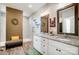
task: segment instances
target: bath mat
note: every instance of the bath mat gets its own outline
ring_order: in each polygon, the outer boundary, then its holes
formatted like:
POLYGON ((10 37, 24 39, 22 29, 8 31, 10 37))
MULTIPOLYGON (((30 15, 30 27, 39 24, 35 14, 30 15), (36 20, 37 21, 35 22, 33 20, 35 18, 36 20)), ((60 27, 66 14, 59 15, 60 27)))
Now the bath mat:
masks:
POLYGON ((27 53, 29 55, 43 55, 39 52, 34 48, 30 48, 27 53))

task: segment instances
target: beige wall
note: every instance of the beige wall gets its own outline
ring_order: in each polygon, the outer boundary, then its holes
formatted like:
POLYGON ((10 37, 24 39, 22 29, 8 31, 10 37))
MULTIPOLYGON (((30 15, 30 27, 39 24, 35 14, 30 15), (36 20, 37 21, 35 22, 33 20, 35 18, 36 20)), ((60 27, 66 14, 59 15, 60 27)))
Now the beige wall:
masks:
POLYGON ((11 40, 11 36, 13 36, 18 35, 21 40, 23 37, 23 33, 22 35, 23 29, 22 31, 23 27, 23 15, 22 11, 8 7, 6 9, 6 38, 7 42, 9 40, 11 40), (18 20, 18 24, 16 25, 12 24, 12 19, 15 18, 18 20))

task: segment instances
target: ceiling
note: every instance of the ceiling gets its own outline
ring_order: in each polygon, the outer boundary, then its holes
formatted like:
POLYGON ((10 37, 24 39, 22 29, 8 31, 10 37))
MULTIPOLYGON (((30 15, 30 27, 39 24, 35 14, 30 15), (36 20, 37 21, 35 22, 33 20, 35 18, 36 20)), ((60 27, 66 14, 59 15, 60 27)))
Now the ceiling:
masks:
POLYGON ((17 9, 22 10, 26 15, 28 18, 31 14, 32 16, 32 13, 36 12, 38 10, 46 4, 47 3, 6 3, 6 6, 17 9), (32 5, 32 7, 30 8, 27 6, 32 5))

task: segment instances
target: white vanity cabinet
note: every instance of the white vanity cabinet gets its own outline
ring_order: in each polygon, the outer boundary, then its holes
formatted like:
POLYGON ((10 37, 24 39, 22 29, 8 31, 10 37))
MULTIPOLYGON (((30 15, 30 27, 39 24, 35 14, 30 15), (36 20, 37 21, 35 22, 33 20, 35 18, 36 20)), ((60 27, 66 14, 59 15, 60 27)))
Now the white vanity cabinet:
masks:
POLYGON ((59 42, 52 40, 48 40, 48 55, 52 54, 53 56, 53 54, 64 55, 77 55, 78 53, 78 47, 77 47, 70 45, 59 42))
POLYGON ((73 54, 66 51, 59 48, 58 47, 49 45, 48 48, 48 55, 71 55, 73 54))
POLYGON ((48 39, 42 38, 44 37, 34 36, 33 41, 33 47, 41 53, 43 54, 47 54, 47 47, 48 43, 47 45, 48 40, 47 42, 48 39))
POLYGON ((50 39, 51 38, 47 39, 46 37, 36 36, 34 36, 33 43, 34 48, 40 52, 41 53, 45 55, 78 55, 79 54, 79 50, 78 52, 79 48, 78 47, 71 45, 67 44, 57 41, 55 41, 55 38, 53 39, 54 38, 50 39))
POLYGON ((62 53, 60 52, 59 52, 57 47, 49 45, 48 48, 48 55, 60 55, 62 53))
POLYGON ((41 52, 41 39, 42 41, 41 37, 37 36, 34 36, 33 41, 33 47, 40 52, 41 52))
POLYGON ((41 44, 41 53, 43 54, 47 54, 48 43, 48 39, 42 37, 41 44))

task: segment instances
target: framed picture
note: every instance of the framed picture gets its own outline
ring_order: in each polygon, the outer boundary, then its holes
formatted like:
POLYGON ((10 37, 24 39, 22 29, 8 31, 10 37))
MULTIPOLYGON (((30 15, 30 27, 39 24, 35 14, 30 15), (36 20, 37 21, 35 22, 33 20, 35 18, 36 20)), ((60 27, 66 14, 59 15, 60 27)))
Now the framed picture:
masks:
POLYGON ((52 17, 54 18, 50 18, 50 27, 55 27, 56 25, 56 17, 52 17))

